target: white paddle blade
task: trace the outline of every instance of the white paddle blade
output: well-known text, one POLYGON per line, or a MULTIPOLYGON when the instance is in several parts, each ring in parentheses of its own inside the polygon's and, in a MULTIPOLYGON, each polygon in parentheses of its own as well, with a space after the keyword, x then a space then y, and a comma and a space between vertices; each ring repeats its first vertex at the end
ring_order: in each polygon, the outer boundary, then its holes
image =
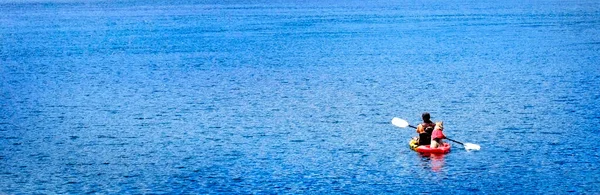
POLYGON ((395 117, 394 117, 391 122, 394 125, 398 127, 404 128, 410 125, 409 124, 406 120, 405 120, 395 117))
POLYGON ((465 142, 464 147, 467 151, 474 150, 480 150, 480 145, 475 144, 471 143, 466 143, 465 142))

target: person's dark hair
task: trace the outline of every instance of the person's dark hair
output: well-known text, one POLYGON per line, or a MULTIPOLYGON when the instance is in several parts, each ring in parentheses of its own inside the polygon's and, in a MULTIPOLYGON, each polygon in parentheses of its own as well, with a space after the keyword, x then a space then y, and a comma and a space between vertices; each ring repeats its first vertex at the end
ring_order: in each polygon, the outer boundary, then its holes
POLYGON ((426 112, 425 111, 422 115, 422 117, 423 121, 427 123, 431 123, 430 117, 430 113, 426 112))

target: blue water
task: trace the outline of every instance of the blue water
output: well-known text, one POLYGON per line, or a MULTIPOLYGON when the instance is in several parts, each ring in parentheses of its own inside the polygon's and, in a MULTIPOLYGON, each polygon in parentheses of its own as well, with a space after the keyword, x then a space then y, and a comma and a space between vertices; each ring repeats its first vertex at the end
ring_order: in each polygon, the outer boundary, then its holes
POLYGON ((267 1, 87 1, 65 0, 24 1, 8 0, 0 3, 0 194, 42 193, 159 194, 165 193, 220 194, 394 194, 422 193, 475 194, 600 194, 600 135, 600 1, 470 1, 267 1), (407 144, 415 130, 397 128, 390 124, 392 117, 401 117, 416 125, 422 112, 430 112, 435 121, 444 120, 447 137, 481 145, 482 150, 467 152, 457 143, 447 155, 423 156, 410 150, 407 144))

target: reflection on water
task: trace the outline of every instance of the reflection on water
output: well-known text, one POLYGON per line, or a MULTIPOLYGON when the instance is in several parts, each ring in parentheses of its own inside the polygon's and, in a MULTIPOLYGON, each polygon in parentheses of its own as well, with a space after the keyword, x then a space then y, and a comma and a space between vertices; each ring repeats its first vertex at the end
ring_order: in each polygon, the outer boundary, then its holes
POLYGON ((419 155, 424 163, 425 162, 427 163, 422 164, 424 167, 430 169, 435 172, 439 172, 443 171, 444 166, 445 162, 444 158, 446 154, 437 154, 423 153, 419 153, 419 155))

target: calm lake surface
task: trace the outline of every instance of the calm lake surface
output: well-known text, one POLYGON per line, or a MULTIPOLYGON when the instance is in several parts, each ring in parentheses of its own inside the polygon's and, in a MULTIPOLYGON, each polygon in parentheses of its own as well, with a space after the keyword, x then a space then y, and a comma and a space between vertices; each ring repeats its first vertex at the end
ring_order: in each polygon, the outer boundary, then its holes
POLYGON ((600 1, 470 1, 254 1, 85 1, 63 0, 37 2, 9 0, 0 3, 0 194, 42 193, 159 194, 168 193, 217 194, 396 194, 420 193, 477 194, 600 194, 600 1), (443 120, 447 137, 481 145, 481 151, 466 151, 457 143, 447 155, 422 156, 409 149, 407 140, 416 135, 413 129, 399 129, 389 122, 394 117, 404 118, 416 126, 422 112, 430 112, 435 121, 443 120))

